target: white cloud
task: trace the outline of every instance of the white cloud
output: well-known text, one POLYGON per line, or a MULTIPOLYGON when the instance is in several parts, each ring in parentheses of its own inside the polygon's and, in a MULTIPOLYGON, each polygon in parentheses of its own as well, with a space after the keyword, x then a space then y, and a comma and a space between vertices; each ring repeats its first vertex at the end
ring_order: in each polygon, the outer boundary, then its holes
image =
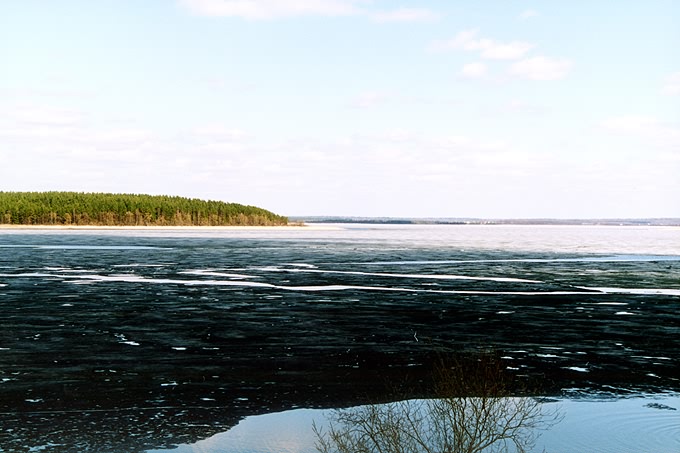
POLYGON ((601 123, 603 127, 611 131, 618 132, 626 132, 646 130, 658 123, 658 121, 653 117, 641 115, 625 115, 627 116, 612 117, 605 120, 601 123))
POLYGON ((62 87, 56 85, 48 88, 37 88, 33 87, 29 88, 24 87, 20 88, 4 88, 0 87, 0 95, 4 100, 49 99, 62 99, 66 98, 75 99, 90 99, 94 97, 96 93, 82 89, 62 87))
POLYGON ((500 107, 500 112, 505 113, 519 114, 534 115, 545 115, 550 113, 550 109, 545 106, 529 103, 525 101, 517 99, 514 99, 504 106, 500 107))
POLYGON ((521 57, 534 47, 534 45, 524 42, 518 41, 514 41, 507 43, 498 43, 493 41, 487 42, 487 40, 482 41, 483 48, 481 55, 482 58, 493 59, 500 59, 504 60, 511 59, 516 59, 521 57))
POLYGON ((570 60, 563 58, 553 58, 542 56, 537 56, 523 59, 512 64, 509 69, 509 73, 512 75, 532 80, 538 80, 545 81, 562 79, 569 73, 573 65, 570 60))
POLYGON ((389 101, 392 96, 389 93, 381 91, 367 91, 362 93, 352 100, 351 105, 352 107, 365 109, 375 107, 383 104, 389 101))
MULTIPOLYGON (((657 199, 664 196, 669 207, 678 188, 680 128, 652 117, 625 116, 606 119, 598 130, 621 137, 623 145, 631 143, 634 160, 611 145, 612 153, 592 151, 586 154, 543 152, 551 143, 532 149, 500 134, 492 137, 471 131, 433 136, 414 129, 383 129, 360 135, 340 135, 336 139, 303 137, 263 140, 254 132, 246 133, 220 121, 169 133, 134 126, 128 127, 105 126, 91 111, 79 113, 89 121, 76 121, 69 127, 43 125, 27 114, 9 119, 14 106, 2 106, 0 114, 0 155, 12 165, 0 165, 0 181, 14 190, 75 190, 119 192, 163 193, 259 205, 283 214, 320 214, 433 216, 461 215, 516 216, 557 215, 551 209, 579 202, 579 193, 596 198, 607 211, 592 210, 593 216, 612 211, 611 205, 645 190, 637 209, 655 202, 656 212, 667 212, 657 199), (639 185, 628 184, 632 176, 638 178, 639 185), (460 193, 475 193, 469 197, 461 197, 460 193), (599 186, 610 189, 598 192, 599 186)), ((381 92, 368 92, 361 95, 366 103, 400 99, 381 92)), ((512 108, 525 108, 525 103, 513 100, 512 108)), ((573 207, 564 209, 573 216, 573 207)))
POLYGON ((469 30, 464 30, 458 33, 453 39, 446 41, 440 41, 435 43, 435 46, 440 50, 458 49, 471 50, 477 50, 477 47, 473 45, 475 39, 479 32, 479 29, 471 29, 469 30))
MULTIPOLYGON (((532 80, 556 80, 564 78, 569 72, 573 65, 571 60, 564 58, 555 58, 543 56, 528 57, 527 55, 536 45, 523 41, 513 41, 503 42, 488 38, 480 37, 478 28, 460 31, 452 40, 432 42, 430 49, 435 51, 460 50, 471 52, 478 52, 480 58, 498 60, 508 60, 512 61, 508 71, 511 75, 532 80)), ((469 78, 479 78, 486 76, 487 68, 480 63, 473 63, 464 66, 459 75, 469 78)))
POLYGON ((521 41, 500 42, 492 39, 479 37, 479 30, 475 29, 460 31, 453 39, 446 41, 439 41, 432 44, 432 49, 437 50, 457 50, 474 51, 479 52, 480 57, 487 59, 512 60, 521 58, 536 45, 527 42, 521 41))
POLYGON ((225 141, 242 141, 248 137, 248 134, 244 131, 240 129, 225 127, 223 124, 213 123, 197 127, 192 130, 193 135, 203 138, 225 141))
POLYGON ((424 8, 411 8, 403 7, 392 10, 374 11, 365 7, 373 2, 369 0, 177 0, 179 5, 196 15, 212 17, 238 17, 250 20, 267 20, 303 16, 362 16, 367 17, 378 23, 401 22, 432 22, 437 20, 441 17, 437 12, 424 8))
POLYGON ((310 15, 337 16, 357 14, 363 11, 357 6, 362 1, 354 0, 178 0, 180 5, 197 15, 223 17, 239 17, 254 20, 262 20, 286 17, 310 15))
POLYGON ((465 64, 460 72, 460 75, 465 78, 476 79, 483 78, 487 76, 488 69, 486 64, 479 62, 474 62, 472 63, 465 64))
POLYGON ((73 109, 56 108, 49 105, 39 104, 14 104, 12 108, 0 113, 3 116, 17 123, 34 126, 55 127, 72 127, 81 124, 84 119, 84 113, 73 109))
POLYGON ((400 8, 395 10, 375 13, 373 19, 378 22, 432 22, 439 19, 440 15, 432 10, 420 8, 400 8))
POLYGON ((640 115, 628 115, 609 118, 601 122, 600 126, 608 132, 618 135, 637 138, 642 140, 647 144, 675 151, 676 153, 680 152, 680 125, 663 122, 655 117, 640 115))
POLYGON ((519 15, 519 19, 526 20, 534 17, 538 17, 540 14, 536 11, 532 9, 528 9, 524 11, 519 15))
POLYGON ((670 96, 676 96, 680 95, 680 71, 672 74, 666 78, 665 83, 662 89, 662 94, 670 96))

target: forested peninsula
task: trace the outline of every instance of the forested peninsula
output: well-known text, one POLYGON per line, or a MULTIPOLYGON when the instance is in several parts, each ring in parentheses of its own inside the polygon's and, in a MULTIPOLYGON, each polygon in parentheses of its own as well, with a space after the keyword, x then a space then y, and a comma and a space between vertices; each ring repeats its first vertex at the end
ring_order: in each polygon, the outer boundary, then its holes
POLYGON ((21 225, 82 225, 105 226, 265 226, 288 225, 288 218, 257 207, 218 201, 210 201, 173 196, 157 196, 138 194, 86 193, 72 192, 0 192, 0 224, 21 225))

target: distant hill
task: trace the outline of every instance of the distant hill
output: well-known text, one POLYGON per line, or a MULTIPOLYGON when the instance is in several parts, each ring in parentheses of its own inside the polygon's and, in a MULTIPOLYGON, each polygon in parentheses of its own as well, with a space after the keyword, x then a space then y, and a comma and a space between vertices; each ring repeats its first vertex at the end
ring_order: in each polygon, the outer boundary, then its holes
POLYGON ((328 216, 327 216, 292 216, 291 221, 310 223, 344 223, 367 224, 395 224, 399 225, 410 224, 449 225, 573 225, 601 225, 644 226, 680 226, 680 218, 616 219, 552 219, 548 218, 522 219, 492 219, 470 218, 411 218, 377 217, 328 216))
POLYGON ((173 196, 157 196, 137 194, 87 193, 71 192, 0 192, 0 224, 27 225, 92 225, 115 226, 223 226, 240 225, 249 226, 288 225, 288 218, 257 207, 217 201, 210 201, 173 196))

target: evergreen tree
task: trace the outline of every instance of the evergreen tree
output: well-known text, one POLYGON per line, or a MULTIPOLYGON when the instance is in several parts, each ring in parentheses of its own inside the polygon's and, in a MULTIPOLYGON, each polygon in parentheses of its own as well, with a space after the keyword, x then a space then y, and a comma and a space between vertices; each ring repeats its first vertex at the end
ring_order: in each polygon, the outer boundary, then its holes
POLYGON ((0 223, 20 225, 100 225, 113 226, 118 225, 183 226, 274 225, 286 225, 288 221, 287 217, 278 215, 261 208, 217 201, 210 201, 173 196, 157 196, 134 194, 86 193, 68 192, 0 192, 0 223))

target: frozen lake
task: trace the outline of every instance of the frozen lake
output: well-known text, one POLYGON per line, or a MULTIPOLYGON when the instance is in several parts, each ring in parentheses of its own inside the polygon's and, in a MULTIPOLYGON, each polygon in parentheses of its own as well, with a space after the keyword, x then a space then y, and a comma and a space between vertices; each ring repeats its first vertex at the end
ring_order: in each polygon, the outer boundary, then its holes
MULTIPOLYGON (((556 398, 565 409, 565 420, 540 438, 548 451, 641 451, 622 447, 666 438, 662 451, 680 451, 677 393, 680 389, 680 228, 667 227, 335 225, 331 228, 256 230, 0 230, 0 451, 93 452, 138 452, 168 449, 208 452, 310 452, 311 420, 324 414, 319 411, 382 399, 390 382, 426 383, 437 355, 495 351, 516 379, 535 385, 538 393, 556 398)), ((423 386, 413 397, 427 397, 423 386)))

